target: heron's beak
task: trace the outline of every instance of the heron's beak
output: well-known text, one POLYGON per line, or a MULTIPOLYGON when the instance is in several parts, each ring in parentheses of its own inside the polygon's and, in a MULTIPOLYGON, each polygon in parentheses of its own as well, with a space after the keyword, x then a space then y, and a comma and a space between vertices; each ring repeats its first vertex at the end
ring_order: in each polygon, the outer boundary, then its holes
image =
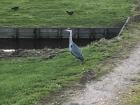
POLYGON ((63 30, 69 32, 72 30, 69 28, 67 29, 63 30))
POLYGON ((72 29, 68 28, 66 29, 64 30, 66 31, 70 31, 72 29))
POLYGON ((68 31, 66 28, 64 31, 68 31))
POLYGON ((68 31, 68 29, 63 30, 66 31, 68 31))

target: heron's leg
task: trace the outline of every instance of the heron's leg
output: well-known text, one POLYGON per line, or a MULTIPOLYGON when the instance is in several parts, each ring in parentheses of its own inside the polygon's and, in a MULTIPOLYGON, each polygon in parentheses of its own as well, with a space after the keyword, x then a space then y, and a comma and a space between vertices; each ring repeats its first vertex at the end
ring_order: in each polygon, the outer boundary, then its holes
POLYGON ((86 60, 81 61, 80 59, 80 64, 83 65, 85 61, 86 60))

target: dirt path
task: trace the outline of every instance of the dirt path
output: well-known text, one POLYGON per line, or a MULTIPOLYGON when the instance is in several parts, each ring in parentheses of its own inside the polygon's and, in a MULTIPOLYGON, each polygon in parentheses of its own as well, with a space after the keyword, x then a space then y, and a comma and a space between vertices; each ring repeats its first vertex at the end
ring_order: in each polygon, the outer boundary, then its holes
POLYGON ((120 94, 121 94, 129 87, 133 85, 134 81, 132 81, 137 75, 140 71, 140 45, 138 46, 137 46, 135 50, 130 54, 129 58, 126 59, 122 61, 121 65, 119 65, 112 70, 114 71, 110 73, 101 78, 100 80, 96 81, 92 81, 91 83, 87 83, 86 86, 86 88, 77 92, 66 102, 61 105, 120 105, 119 102, 120 102, 119 99, 120 94))

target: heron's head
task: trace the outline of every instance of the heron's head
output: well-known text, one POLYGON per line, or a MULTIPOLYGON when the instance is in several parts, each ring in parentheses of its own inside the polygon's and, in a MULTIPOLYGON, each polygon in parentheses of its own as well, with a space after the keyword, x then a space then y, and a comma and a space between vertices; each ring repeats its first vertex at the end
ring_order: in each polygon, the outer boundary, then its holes
POLYGON ((72 31, 73 30, 69 29, 64 30, 70 33, 72 33, 72 31))

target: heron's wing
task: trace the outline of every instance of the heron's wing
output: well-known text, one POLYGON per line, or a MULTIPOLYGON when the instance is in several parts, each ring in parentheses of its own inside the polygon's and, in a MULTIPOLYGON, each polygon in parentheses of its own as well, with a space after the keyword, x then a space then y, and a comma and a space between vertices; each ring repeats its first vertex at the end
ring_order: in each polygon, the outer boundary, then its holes
POLYGON ((71 53, 76 57, 79 59, 83 60, 83 56, 81 51, 79 47, 74 43, 72 43, 71 46, 71 53))

